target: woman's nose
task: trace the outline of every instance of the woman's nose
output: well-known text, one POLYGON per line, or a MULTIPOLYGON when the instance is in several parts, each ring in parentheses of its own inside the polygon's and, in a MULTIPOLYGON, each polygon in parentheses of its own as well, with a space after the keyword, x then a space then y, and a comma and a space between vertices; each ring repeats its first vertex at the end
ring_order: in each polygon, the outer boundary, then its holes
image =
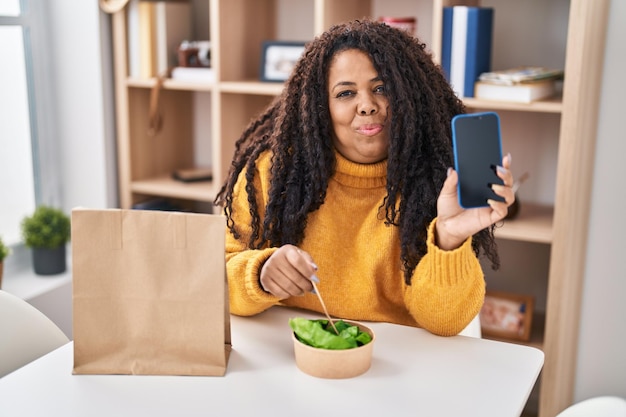
POLYGON ((360 115, 371 115, 375 114, 378 110, 378 106, 376 105, 375 101, 369 98, 363 100, 359 105, 358 111, 360 115))

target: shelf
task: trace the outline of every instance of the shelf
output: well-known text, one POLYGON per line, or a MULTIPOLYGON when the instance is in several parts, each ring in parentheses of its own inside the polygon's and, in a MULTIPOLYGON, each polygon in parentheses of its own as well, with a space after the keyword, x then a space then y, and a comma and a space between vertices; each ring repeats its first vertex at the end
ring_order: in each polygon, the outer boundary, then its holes
POLYGON ((515 219, 509 220, 505 220, 503 226, 495 229, 495 234, 496 238, 509 239, 530 242, 551 244, 553 237, 553 229, 552 225, 553 213, 553 207, 529 203, 521 203, 521 207, 518 215, 515 219))
POLYGON ((464 98, 463 101, 466 106, 471 109, 481 109, 504 110, 531 112, 554 113, 561 113, 563 108, 561 96, 556 96, 549 99, 531 102, 532 103, 520 103, 490 100, 470 98, 464 98))
POLYGON ((523 341, 507 339, 489 336, 483 336, 483 338, 491 340, 500 341, 519 344, 534 347, 538 349, 543 350, 544 341, 545 321, 545 312, 537 312, 533 314, 532 323, 531 333, 529 341, 523 341))
MULTIPOLYGON (((523 201, 518 216, 495 229, 496 239, 531 243, 523 250, 549 249, 545 312, 534 315, 530 342, 518 342, 544 350, 546 357, 540 389, 539 417, 554 416, 572 397, 576 356, 570 347, 575 345, 578 335, 578 309, 584 273, 579 261, 587 230, 583 219, 588 215, 594 136, 597 129, 597 98, 601 77, 601 62, 593 55, 602 52, 608 1, 565 0, 553 8, 540 1, 528 2, 464 0, 395 0, 383 1, 358 0, 330 1, 280 2, 272 0, 202 0, 193 4, 203 26, 210 22, 210 33, 202 36, 212 42, 211 60, 216 70, 214 84, 165 79, 159 104, 169 119, 159 138, 159 148, 145 132, 152 90, 157 84, 157 78, 129 78, 126 17, 124 12, 116 13, 112 21, 117 105, 120 205, 125 208, 146 197, 158 197, 212 203, 227 174, 237 140, 252 118, 282 93, 285 84, 258 81, 258 69, 262 40, 275 39, 300 31, 303 36, 287 36, 296 39, 310 38, 309 25, 317 36, 333 24, 351 19, 388 13, 408 14, 419 8, 421 30, 431 33, 429 47, 437 54, 441 51, 442 15, 444 7, 463 4, 493 6, 498 16, 494 28, 494 61, 503 68, 527 62, 564 68, 567 77, 564 82, 565 95, 530 103, 519 103, 468 98, 462 100, 469 111, 492 111, 512 113, 503 119, 503 130, 522 158, 520 165, 542 173, 536 185, 555 180, 554 207, 523 201), (192 165, 209 146, 215 182, 181 183, 166 176, 175 167, 192 165), (559 138, 540 149, 533 149, 533 143, 526 143, 527 133, 542 139, 559 138), (532 17, 548 12, 549 18, 529 34, 527 29, 532 17), (295 8, 299 18, 294 26, 291 11, 295 8), (556 170, 543 170, 548 164, 556 170)), ((550 196, 539 201, 552 202, 550 196)))
POLYGON ((221 82, 219 88, 220 92, 230 93, 277 96, 281 94, 284 84, 281 82, 270 82, 248 81, 242 81, 240 82, 221 82))
POLYGON ((166 176, 160 177, 133 181, 131 185, 131 190, 135 193, 157 196, 190 200, 213 203, 216 193, 213 182, 209 181, 196 182, 186 183, 172 179, 166 176))
MULTIPOLYGON (((164 81, 162 88, 170 90, 200 91, 211 91, 215 89, 215 83, 203 83, 168 79, 164 81)), ((125 84, 129 87, 145 88, 152 89, 156 84, 156 78, 128 78, 125 84)))

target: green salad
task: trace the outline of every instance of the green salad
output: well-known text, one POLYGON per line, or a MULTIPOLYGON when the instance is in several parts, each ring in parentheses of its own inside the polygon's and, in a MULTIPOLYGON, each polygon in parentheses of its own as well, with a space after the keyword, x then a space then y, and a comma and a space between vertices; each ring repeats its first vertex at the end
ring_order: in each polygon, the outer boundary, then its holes
POLYGON ((313 320, 301 318, 290 318, 289 323, 298 340, 307 345, 318 348, 338 350, 355 348, 369 343, 372 339, 370 334, 362 331, 358 326, 349 324, 341 320, 334 322, 336 328, 340 335, 337 335, 331 324, 328 320, 324 319, 313 320))

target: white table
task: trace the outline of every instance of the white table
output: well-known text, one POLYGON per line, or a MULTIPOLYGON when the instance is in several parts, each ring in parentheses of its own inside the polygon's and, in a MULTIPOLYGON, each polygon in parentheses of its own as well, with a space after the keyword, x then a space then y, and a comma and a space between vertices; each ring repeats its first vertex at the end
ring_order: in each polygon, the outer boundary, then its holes
POLYGON ((276 307, 260 315, 246 318, 233 316, 231 321, 233 349, 225 377, 136 376, 104 375, 72 375, 73 355, 72 342, 64 346, 0 380, 0 417, 28 417, 49 416, 72 417, 169 416, 316 416, 452 416, 503 417, 520 415, 543 364, 544 355, 539 349, 525 346, 460 336, 446 338, 435 336, 421 329, 381 323, 369 323, 376 334, 372 367, 364 374, 355 378, 338 380, 319 379, 302 373, 295 365, 291 335, 287 321, 289 317, 318 317, 302 311, 276 307))

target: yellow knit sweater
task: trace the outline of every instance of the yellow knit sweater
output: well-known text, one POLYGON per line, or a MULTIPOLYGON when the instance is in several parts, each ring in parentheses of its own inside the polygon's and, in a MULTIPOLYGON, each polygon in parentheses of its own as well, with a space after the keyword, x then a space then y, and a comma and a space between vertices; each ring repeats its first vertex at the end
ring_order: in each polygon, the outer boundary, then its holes
MULTIPOLYGON (((319 290, 332 317, 365 321, 380 321, 422 327, 435 334, 447 336, 457 334, 478 314, 484 300, 485 284, 482 269, 471 248, 471 238, 454 251, 443 251, 434 244, 434 219, 428 230, 428 251, 415 269, 411 285, 406 285, 401 267, 398 227, 386 226, 378 211, 386 194, 385 186, 387 161, 369 165, 355 164, 337 154, 337 172, 329 183, 326 199, 320 209, 309 215, 305 236, 299 247, 309 253, 318 267, 319 290)), ((313 293, 280 301, 260 287, 259 276, 262 265, 276 249, 248 250, 246 246, 250 231, 250 218, 242 173, 236 186, 233 205, 235 221, 242 233, 242 241, 236 240, 228 231, 226 238, 226 254, 231 313, 238 315, 255 315, 275 305, 284 305, 322 312, 321 304, 313 293)), ((256 187, 260 192, 260 207, 266 206, 269 187, 270 155, 266 153, 259 158, 256 187)))

